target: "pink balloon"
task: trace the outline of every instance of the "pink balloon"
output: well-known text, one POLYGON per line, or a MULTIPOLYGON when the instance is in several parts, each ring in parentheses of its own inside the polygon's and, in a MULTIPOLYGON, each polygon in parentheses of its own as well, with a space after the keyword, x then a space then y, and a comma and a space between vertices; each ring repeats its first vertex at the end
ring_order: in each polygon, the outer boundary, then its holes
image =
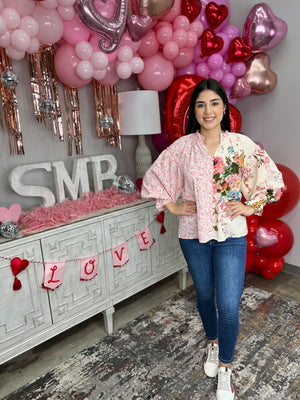
POLYGON ((7 29, 15 29, 19 26, 20 22, 20 16, 18 12, 15 9, 11 8, 4 8, 1 13, 2 17, 5 19, 7 25, 7 29))
POLYGON ((196 45, 194 47, 194 53, 193 62, 196 64, 202 63, 204 60, 205 59, 201 57, 201 41, 198 41, 196 45))
POLYGON ((194 54, 194 49, 190 48, 181 48, 183 49, 179 49, 179 53, 177 57, 176 58, 172 60, 173 66, 176 68, 184 68, 186 67, 192 62, 194 54))
POLYGON ((221 82, 221 83, 225 89, 228 88, 230 89, 234 84, 236 79, 234 75, 231 73, 228 73, 224 74, 223 78, 221 82))
MULTIPOLYGON (((64 21, 63 37, 66 42, 72 45, 74 45, 78 42, 83 40, 88 41, 90 36, 90 31, 80 20, 76 14, 75 17, 70 21, 64 21)), ((99 41, 100 37, 98 35, 98 43, 99 41)), ((99 46, 98 49, 99 51, 99 46)))
POLYGON ((243 38, 246 45, 251 46, 251 51, 254 53, 259 53, 267 51, 275 46, 284 39, 287 33, 287 25, 285 21, 275 16, 270 7, 264 3, 259 3, 253 7, 247 17, 244 27, 243 34, 243 38))
POLYGON ((126 32, 125 32, 122 37, 120 44, 120 46, 128 46, 132 49, 133 53, 136 53, 139 49, 141 42, 140 40, 136 42, 133 41, 130 35, 126 32))
POLYGON ((174 41, 178 44, 179 48, 182 48, 186 46, 187 38, 187 33, 185 30, 181 29, 176 29, 178 30, 174 31, 172 39, 174 41))
POLYGON ((17 50, 21 52, 27 50, 29 46, 31 41, 30 37, 27 32, 24 31, 20 29, 15 29, 11 34, 11 43, 13 47, 17 50))
POLYGON ((114 3, 112 0, 108 0, 105 2, 104 2, 101 0, 95 0, 95 7, 102 17, 103 17, 107 19, 112 17, 114 12, 114 7, 115 9, 114 3))
POLYGON ((173 30, 171 24, 168 25, 170 26, 166 25, 162 26, 158 29, 156 31, 156 37, 159 43, 163 45, 167 43, 172 40, 173 30))
POLYGON ((39 29, 37 37, 41 43, 48 44, 53 44, 57 42, 62 38, 64 29, 64 25, 62 19, 58 14, 56 10, 49 10, 37 5, 35 9, 32 14, 32 17, 37 21, 39 25, 39 29))
POLYGON ((232 69, 230 64, 228 64, 225 60, 222 65, 222 70, 224 74, 229 73, 230 73, 232 69))
POLYGON ((76 67, 76 72, 79 77, 84 80, 88 80, 92 79, 94 70, 89 60, 80 60, 76 67))
POLYGON ((240 36, 240 32, 238 28, 234 25, 227 25, 227 26, 223 28, 222 33, 224 33, 228 37, 230 41, 236 37, 238 37, 240 36))
POLYGON ((106 75, 104 79, 100 80, 101 83, 105 85, 112 85, 116 84, 119 80, 120 79, 116 71, 116 62, 114 61, 115 62, 110 62, 106 70, 106 75))
POLYGON ((223 46, 223 48, 219 51, 218 55, 219 54, 223 56, 228 53, 228 51, 230 44, 231 40, 229 38, 224 32, 220 32, 219 34, 218 32, 218 36, 222 38, 224 43, 223 46))
POLYGON ((138 51, 141 56, 144 57, 150 57, 154 56, 157 52, 159 48, 159 44, 157 40, 155 32, 151 30, 141 39, 141 43, 138 51))
POLYGON ((4 4, 4 8, 11 8, 18 12, 19 15, 21 16, 30 15, 33 11, 35 7, 35 3, 36 4, 34 0, 4 0, 3 3, 4 4))
POLYGON ((65 43, 58 48, 55 53, 54 58, 54 63, 55 69, 58 79, 63 83, 68 86, 75 87, 79 88, 87 85, 91 80, 91 79, 86 80, 82 79, 78 76, 76 72, 76 68, 80 60, 76 55, 74 47, 67 43, 65 43))
POLYGON ((144 68, 142 72, 138 74, 138 78, 139 82, 144 89, 150 90, 163 91, 167 89, 173 81, 174 75, 174 68, 172 62, 165 59, 161 53, 157 52, 156 54, 150 57, 144 58, 144 68))
POLYGON ((176 17, 173 22, 173 26, 174 30, 181 29, 188 31, 190 28, 190 24, 189 20, 186 16, 182 15, 180 15, 176 17))
POLYGON ((31 41, 29 46, 27 50, 27 53, 32 54, 36 53, 39 49, 40 45, 40 43, 36 37, 32 38, 31 37, 31 41))
POLYGON ((179 77, 185 75, 195 75, 196 73, 196 66, 192 61, 187 67, 178 69, 176 71, 176 77, 179 77))
POLYGON ((7 24, 4 18, 0 15, 0 36, 1 36, 6 32, 7 28, 7 24))
POLYGON ((75 11, 73 7, 66 7, 58 6, 57 9, 57 11, 60 16, 64 21, 68 21, 72 20, 75 16, 75 11))
POLYGON ((187 36, 186 47, 195 47, 196 43, 197 43, 198 39, 196 32, 195 32, 191 30, 190 30, 188 31, 187 32, 187 36))
POLYGON ((19 28, 27 32, 30 37, 35 37, 37 34, 39 29, 39 25, 37 21, 32 17, 28 15, 29 16, 23 16, 21 19, 19 28))
POLYGON ((171 60, 175 59, 178 56, 179 52, 179 47, 177 43, 173 41, 170 41, 164 45, 163 50, 163 54, 166 59, 171 60))
POLYGON ((13 60, 14 60, 18 61, 23 59, 25 55, 25 53, 24 51, 20 51, 11 46, 7 46, 5 50, 8 57, 9 57, 13 60))
POLYGON ((74 4, 76 0, 59 0, 60 5, 64 7, 72 7, 74 4))
POLYGON ((246 71, 246 66, 244 62, 238 62, 233 64, 231 68, 231 72, 236 76, 234 77, 240 77, 244 75, 246 71))
POLYGON ((223 69, 217 69, 219 70, 214 70, 210 71, 209 76, 209 77, 218 81, 218 83, 219 81, 220 83, 223 78, 224 74, 222 70, 223 69))
POLYGON ((221 68, 224 60, 223 61, 223 57, 219 54, 212 54, 212 55, 208 57, 207 64, 207 65, 210 69, 211 70, 217 70, 221 68))
POLYGON ((192 30, 197 34, 198 38, 202 35, 204 29, 203 24, 199 21, 196 20, 194 21, 190 24, 190 29, 192 30))
POLYGON ((101 70, 94 70, 93 77, 94 79, 99 80, 99 81, 104 79, 105 78, 107 73, 105 68, 101 70))
POLYGON ((76 56, 82 60, 89 60, 91 57, 93 53, 93 48, 91 44, 87 41, 79 41, 75 46, 75 52, 76 56))
POLYGON ((160 18, 160 20, 164 21, 171 22, 178 16, 181 14, 181 0, 175 0, 173 5, 169 12, 165 15, 160 18))
POLYGON ((204 78, 204 79, 208 78, 210 70, 205 62, 203 62, 196 65, 196 75, 197 75, 204 78))
POLYGON ((106 54, 100 51, 97 51, 93 53, 91 57, 91 63, 94 69, 98 70, 102 70, 106 68, 108 65, 108 58, 106 54))
POLYGON ((237 99, 240 98, 245 97, 251 94, 252 90, 252 87, 242 78, 237 78, 232 88, 230 96, 237 99))
POLYGON ((0 36, 0 47, 7 48, 10 44, 10 32, 7 30, 4 34, 0 36))
POLYGON ((58 4, 57 0, 44 0, 42 1, 41 2, 41 6, 46 9, 51 10, 53 10, 57 8, 58 4))

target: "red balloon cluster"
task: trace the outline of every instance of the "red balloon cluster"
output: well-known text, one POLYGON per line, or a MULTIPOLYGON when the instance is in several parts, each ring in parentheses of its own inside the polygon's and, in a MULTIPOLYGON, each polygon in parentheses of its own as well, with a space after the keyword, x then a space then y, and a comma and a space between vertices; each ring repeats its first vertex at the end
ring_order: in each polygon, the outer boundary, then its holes
POLYGON ((247 239, 247 248, 246 271, 261 275, 268 279, 273 279, 282 269, 285 261, 284 257, 292 248, 294 241, 293 233, 287 224, 277 218, 284 216, 294 208, 298 202, 300 197, 300 183, 296 174, 290 169, 283 165, 277 164, 278 169, 281 171, 285 185, 284 191, 279 201, 265 206, 262 216, 259 217, 254 215, 247 217, 248 232, 247 239))

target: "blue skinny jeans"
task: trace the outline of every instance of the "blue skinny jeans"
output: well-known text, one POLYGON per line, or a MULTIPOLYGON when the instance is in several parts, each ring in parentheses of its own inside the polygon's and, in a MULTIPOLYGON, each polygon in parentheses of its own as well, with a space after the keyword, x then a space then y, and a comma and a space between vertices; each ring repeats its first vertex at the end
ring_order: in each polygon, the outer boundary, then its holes
POLYGON ((246 236, 238 238, 229 238, 222 242, 211 240, 205 243, 201 243, 196 239, 179 239, 182 251, 185 258, 195 286, 197 298, 197 305, 207 339, 212 340, 218 338, 219 346, 219 358, 222 363, 232 363, 239 327, 239 305, 243 289, 245 272, 246 252, 246 236))

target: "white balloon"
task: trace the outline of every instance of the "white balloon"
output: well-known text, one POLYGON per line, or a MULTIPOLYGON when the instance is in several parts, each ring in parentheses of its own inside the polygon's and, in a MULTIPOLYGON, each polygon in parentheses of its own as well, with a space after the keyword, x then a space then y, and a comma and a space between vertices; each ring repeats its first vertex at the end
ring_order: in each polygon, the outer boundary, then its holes
POLYGON ((80 58, 82 60, 89 60, 91 57, 93 53, 93 48, 91 44, 87 41, 83 41, 83 40, 76 43, 75 48, 75 53, 79 59, 80 58))
POLYGON ((78 76, 82 79, 87 80, 92 78, 94 70, 91 64, 88 60, 83 60, 79 62, 76 67, 76 72, 78 76))
POLYGON ((132 70, 133 73, 138 74, 142 72, 144 68, 144 64, 143 60, 139 57, 133 57, 130 63, 132 70))
POLYGON ((74 4, 76 0, 58 0, 58 3, 63 7, 72 7, 74 4))
POLYGON ((101 69, 103 70, 94 70, 93 77, 93 78, 97 80, 101 80, 105 78, 107 72, 106 69, 101 69))
POLYGON ((8 57, 9 57, 14 60, 19 60, 23 59, 25 55, 25 51, 20 51, 11 46, 7 46, 5 50, 8 57))
POLYGON ((75 11, 73 7, 66 7, 58 6, 57 9, 57 11, 60 16, 63 20, 68 21, 72 20, 75 16, 75 11))
POLYGON ((21 29, 15 29, 11 34, 11 45, 17 50, 21 52, 23 51, 27 51, 28 48, 31 40, 29 35, 28 34, 28 33, 21 29))
POLYGON ((32 54, 38 52, 40 45, 40 43, 38 39, 36 38, 32 38, 29 46, 27 50, 27 53, 32 54))
POLYGON ((5 20, 7 24, 7 29, 15 29, 19 26, 20 22, 20 16, 18 12, 15 9, 11 8, 4 8, 1 13, 2 16, 5 20))
POLYGON ((50 9, 52 10, 56 9, 58 5, 57 0, 44 0, 38 3, 42 6, 42 7, 46 9, 50 9))
POLYGON ((19 28, 27 32, 30 37, 35 37, 37 34, 39 30, 39 25, 37 21, 32 17, 28 15, 21 18, 20 24, 19 28))
POLYGON ((106 54, 100 51, 95 51, 92 55, 90 60, 92 65, 95 70, 101 70, 105 69, 108 65, 109 60, 106 54))
POLYGON ((121 62, 117 67, 117 75, 122 79, 128 79, 131 75, 132 73, 132 69, 129 63, 123 62, 121 62))
POLYGON ((4 34, 7 29, 7 24, 5 19, 0 15, 0 36, 4 34))
POLYGON ((0 47, 6 48, 7 47, 10 45, 10 32, 8 30, 1 36, 0 37, 0 47))

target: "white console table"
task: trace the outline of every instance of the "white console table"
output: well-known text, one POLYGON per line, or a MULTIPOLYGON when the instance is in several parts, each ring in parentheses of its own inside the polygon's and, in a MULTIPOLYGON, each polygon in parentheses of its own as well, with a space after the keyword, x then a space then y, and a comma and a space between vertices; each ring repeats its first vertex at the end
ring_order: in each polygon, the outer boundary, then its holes
POLYGON ((145 201, 114 210, 104 210, 95 216, 63 226, 12 240, 1 240, 0 245, 0 255, 8 259, 0 258, 0 364, 5 362, 98 313, 103 312, 107 334, 113 332, 113 321, 114 305, 172 274, 179 271, 179 285, 182 290, 186 287, 187 268, 177 240, 178 218, 166 212, 165 219, 166 234, 160 235, 161 224, 155 221, 149 228, 155 242, 150 249, 141 252, 136 240, 128 240, 127 245, 129 260, 122 268, 113 268, 111 251, 103 252, 122 243, 149 225, 157 214, 154 202, 145 201), (42 289, 44 277, 44 264, 32 261, 50 261, 69 260, 87 257, 99 253, 98 275, 90 281, 80 281, 80 262, 67 262, 62 285, 53 291, 42 289), (17 276, 23 285, 19 291, 13 291, 13 276, 10 265, 10 258, 19 257, 30 261, 29 266, 17 276))

